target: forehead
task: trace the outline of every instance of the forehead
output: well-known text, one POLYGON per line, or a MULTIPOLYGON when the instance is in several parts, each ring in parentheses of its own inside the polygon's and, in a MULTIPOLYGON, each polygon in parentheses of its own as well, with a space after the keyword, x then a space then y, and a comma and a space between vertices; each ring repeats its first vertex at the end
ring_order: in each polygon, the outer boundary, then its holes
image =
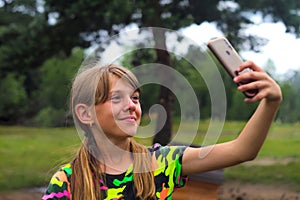
POLYGON ((129 92, 133 92, 137 90, 137 88, 135 88, 131 85, 127 79, 118 77, 114 75, 110 77, 110 92, 119 91, 129 92))

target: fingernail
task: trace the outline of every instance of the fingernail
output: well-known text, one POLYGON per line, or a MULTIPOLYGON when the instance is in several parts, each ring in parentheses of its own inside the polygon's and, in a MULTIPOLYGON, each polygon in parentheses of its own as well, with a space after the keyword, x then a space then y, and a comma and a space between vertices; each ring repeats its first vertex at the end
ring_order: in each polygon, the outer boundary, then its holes
POLYGON ((237 82, 238 78, 236 77, 234 77, 233 80, 235 82, 237 82))

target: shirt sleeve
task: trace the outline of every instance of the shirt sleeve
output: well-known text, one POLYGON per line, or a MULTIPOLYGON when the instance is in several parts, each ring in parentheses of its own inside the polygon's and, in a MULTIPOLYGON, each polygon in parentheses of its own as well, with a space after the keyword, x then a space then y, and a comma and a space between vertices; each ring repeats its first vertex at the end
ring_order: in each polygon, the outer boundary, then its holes
POLYGON ((47 189, 45 193, 42 198, 42 200, 69 200, 70 198, 70 183, 69 178, 72 173, 72 169, 70 164, 67 164, 54 174, 51 179, 47 189))
POLYGON ((153 152, 153 156, 155 160, 156 164, 154 172, 154 175, 156 187, 156 194, 157 198, 162 199, 171 199, 173 191, 177 188, 179 188, 184 186, 187 180, 187 177, 181 175, 182 165, 182 157, 184 152, 187 147, 185 146, 161 146, 156 144, 151 151, 153 152))

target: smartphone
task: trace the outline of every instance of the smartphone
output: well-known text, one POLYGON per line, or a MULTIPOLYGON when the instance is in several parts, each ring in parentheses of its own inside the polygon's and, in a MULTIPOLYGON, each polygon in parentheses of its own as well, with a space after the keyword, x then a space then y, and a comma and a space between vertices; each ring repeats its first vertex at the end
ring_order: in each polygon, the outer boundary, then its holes
MULTIPOLYGON (((218 38, 212 39, 208 41, 207 46, 221 64, 232 78, 240 74, 245 73, 246 73, 253 70, 249 68, 247 68, 242 71, 238 73, 237 70, 243 62, 243 61, 239 55, 228 40, 224 37, 220 37, 218 38)), ((251 98, 255 96, 258 92, 258 90, 248 90, 244 92, 244 93, 246 97, 251 98)), ((244 84, 254 81, 252 80, 248 80, 250 81, 238 83, 240 84, 244 84)))

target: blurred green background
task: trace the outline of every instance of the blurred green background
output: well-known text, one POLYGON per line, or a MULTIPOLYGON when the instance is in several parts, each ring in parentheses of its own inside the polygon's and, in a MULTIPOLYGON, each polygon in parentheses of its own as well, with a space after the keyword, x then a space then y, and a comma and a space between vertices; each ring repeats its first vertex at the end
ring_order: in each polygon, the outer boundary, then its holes
MULTIPOLYGON (((39 128, 12 126, 0 126, 0 154, 1 158, 0 169, 0 187, 2 191, 46 186, 54 172, 62 165, 71 161, 81 143, 80 139, 75 128, 39 128)), ((299 123, 287 124, 275 123, 272 128, 264 145, 257 158, 253 161, 233 167, 228 168, 224 170, 224 181, 236 181, 255 184, 259 183, 263 184, 288 187, 295 191, 299 192, 300 176, 297 172, 300 167, 300 150, 299 123)), ((240 129, 244 126, 244 122, 229 121, 225 123, 223 132, 219 138, 218 142, 228 141, 236 137, 240 129)), ((204 121, 199 126, 197 136, 195 137, 192 144, 201 145, 209 125, 209 121, 204 121)), ((141 135, 135 139, 148 146, 151 145, 151 138, 145 138, 141 135)), ((179 140, 174 142, 185 142, 190 133, 187 128, 186 133, 180 134, 179 140)), ((155 127, 148 126, 146 132, 153 132, 155 127)), ((176 123, 173 128, 176 129, 176 123)))
MULTIPOLYGON (((103 53, 109 45, 108 40, 131 27, 160 27, 178 31, 196 24, 211 23, 231 41, 238 51, 248 51, 259 52, 263 46, 267 44, 268 39, 249 34, 244 30, 256 24, 254 17, 258 17, 261 22, 280 22, 284 24, 287 32, 297 37, 300 35, 300 0, 256 0, 252 1, 242 0, 231 1, 211 0, 207 1, 189 0, 113 0, 109 1, 99 0, 78 0, 66 1, 44 0, 0 0, 0 7, 0 160, 0 190, 9 190, 39 186, 44 186, 58 166, 70 160, 80 144, 80 140, 76 133, 68 106, 69 91, 72 80, 91 47, 102 46, 94 51, 104 60, 103 53)), ((300 79, 300 73, 296 70, 291 70, 284 74, 278 74, 274 62, 270 59, 263 67, 280 85, 283 92, 284 100, 267 140, 258 158, 262 163, 257 162, 252 165, 241 165, 225 170, 226 180, 236 180, 256 183, 273 184, 287 184, 299 191, 296 186, 300 184, 299 163, 300 79)), ((119 62, 129 68, 148 63, 161 63, 172 67, 185 76, 195 91, 201 112, 201 119, 197 137, 193 140, 195 144, 201 144, 211 115, 211 104, 208 90, 203 79, 190 63, 181 57, 152 49, 143 49, 126 54, 119 62)), ((236 136, 254 110, 257 104, 249 105, 244 104, 243 95, 236 91, 236 87, 224 71, 220 69, 227 95, 227 104, 226 123, 219 142, 229 140, 236 136)), ((151 106, 162 97, 162 89, 156 85, 148 85, 143 87, 142 105, 145 119, 151 106)), ((187 113, 181 113, 179 103, 170 99, 165 100, 173 105, 166 112, 173 118, 166 125, 176 130, 181 114, 194 119, 193 108, 187 113)), ((194 53, 199 46, 195 45, 187 48, 186 57, 198 57, 194 53)), ((162 143, 170 142, 172 134, 166 132, 166 136, 159 137, 162 143)), ((144 48, 137 43, 125 48, 133 49, 137 47, 144 48)), ((166 32, 162 37, 162 45, 166 45, 166 32)), ((152 143, 151 138, 143 142, 148 145, 152 143)), ((183 136, 179 142, 185 142, 183 136)), ((199 64, 205 66, 205 62, 199 64)), ((179 42, 183 39, 177 38, 179 42)))

